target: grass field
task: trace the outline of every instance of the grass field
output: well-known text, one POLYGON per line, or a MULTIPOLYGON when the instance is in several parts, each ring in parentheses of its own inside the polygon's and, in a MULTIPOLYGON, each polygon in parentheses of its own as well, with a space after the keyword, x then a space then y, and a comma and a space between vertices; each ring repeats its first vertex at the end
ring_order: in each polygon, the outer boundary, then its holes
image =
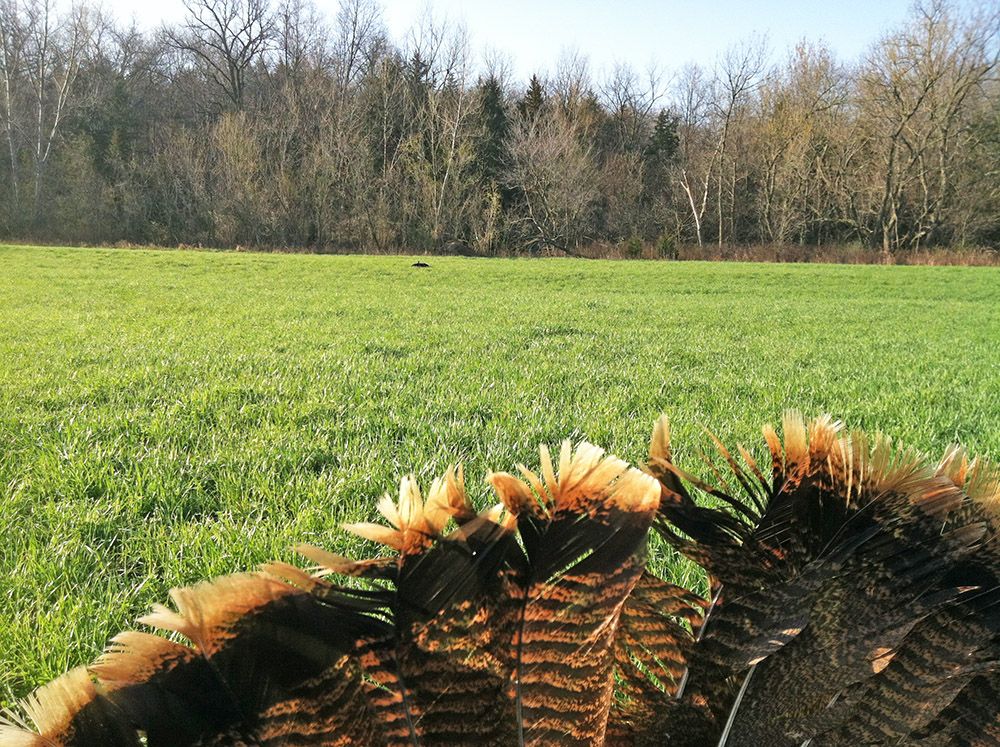
MULTIPOLYGON (((933 453, 957 440, 994 459, 1000 458, 1000 269, 518 260, 430 259, 431 269, 415 269, 403 257, 345 257, 0 247, 0 701, 7 703, 51 677, 98 654, 106 640, 176 586, 276 558, 293 559, 286 547, 304 540, 347 554, 369 554, 373 548, 339 534, 339 523, 373 515, 374 500, 412 470, 426 483, 453 460, 464 462, 472 493, 486 504, 485 470, 535 462, 537 443, 587 438, 628 459, 642 459, 653 418, 663 410, 671 415, 681 463, 694 466, 708 425, 726 441, 759 445, 759 427, 792 405, 814 415, 827 410, 854 426, 882 430, 933 453)), ((671 563, 662 548, 655 549, 658 568, 671 563)))

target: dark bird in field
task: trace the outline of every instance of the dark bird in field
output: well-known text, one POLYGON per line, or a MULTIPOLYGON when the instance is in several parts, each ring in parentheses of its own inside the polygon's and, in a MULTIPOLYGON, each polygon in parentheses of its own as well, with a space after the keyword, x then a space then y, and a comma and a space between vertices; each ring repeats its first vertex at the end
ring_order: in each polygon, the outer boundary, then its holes
POLYGON ((422 261, 417 261, 411 265, 412 267, 423 268, 428 268, 431 266, 427 263, 422 261))
POLYGON ((687 745, 820 746, 839 745, 1000 745, 1000 544, 997 540, 1000 485, 997 471, 953 448, 935 465, 882 439, 847 433, 826 416, 808 423, 791 414, 783 422, 783 437, 765 428, 770 464, 761 465, 742 447, 735 456, 718 444, 725 470, 711 466, 712 483, 691 477, 673 464, 666 421, 656 424, 648 462, 640 471, 588 444, 564 445, 555 463, 542 448, 540 470, 488 475, 499 505, 477 514, 465 493, 461 469, 450 469, 422 495, 413 479, 403 479, 398 502, 385 497, 377 506, 388 524, 354 524, 347 529, 394 550, 391 556, 353 562, 313 547, 298 548, 315 566, 305 570, 282 563, 171 592, 173 608, 157 606, 141 623, 169 634, 122 632, 93 665, 71 671, 30 696, 0 733, 1 745, 687 745), (646 569, 647 539, 653 531, 706 571, 705 594, 661 580, 646 569))

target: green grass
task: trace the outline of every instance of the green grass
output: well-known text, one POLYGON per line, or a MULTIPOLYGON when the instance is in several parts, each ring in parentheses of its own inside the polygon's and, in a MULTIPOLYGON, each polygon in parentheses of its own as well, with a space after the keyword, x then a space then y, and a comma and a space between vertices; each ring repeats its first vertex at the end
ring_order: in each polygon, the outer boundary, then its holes
MULTIPOLYGON (((827 410, 854 426, 885 432, 932 453, 957 440, 994 459, 1000 457, 1000 269, 435 259, 430 270, 412 269, 408 258, 312 256, 0 247, 0 700, 6 703, 67 668, 92 659, 110 637, 177 585, 291 556, 287 547, 305 540, 348 554, 370 554, 374 548, 337 531, 342 521, 373 517, 374 500, 412 470, 426 483, 452 461, 464 461, 472 493, 484 505, 486 469, 536 463, 537 443, 587 438, 630 460, 642 459, 655 415, 671 414, 681 463, 694 466, 708 425, 726 441, 759 445, 759 427, 793 406, 813 415, 827 410)), ((662 547, 655 548, 657 568, 672 564, 662 547)))

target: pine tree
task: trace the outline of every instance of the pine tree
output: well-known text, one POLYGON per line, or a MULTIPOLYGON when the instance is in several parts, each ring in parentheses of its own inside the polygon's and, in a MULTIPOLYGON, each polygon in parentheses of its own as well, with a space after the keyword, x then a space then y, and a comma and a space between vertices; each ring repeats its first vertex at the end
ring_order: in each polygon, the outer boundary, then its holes
POLYGON ((642 202, 656 231, 660 234, 657 244, 657 250, 660 258, 677 259, 675 235, 667 232, 668 222, 662 210, 665 200, 669 200, 669 195, 671 188, 671 167, 679 158, 678 118, 670 115, 667 110, 661 110, 657 117, 656 122, 644 152, 643 187, 642 202))
POLYGON ((646 159, 648 164, 655 167, 662 168, 674 160, 679 150, 679 139, 677 129, 677 118, 671 116, 665 108, 659 114, 648 144, 646 150, 646 159))
POLYGON ((535 118, 541 110, 544 105, 544 93, 542 85, 537 75, 532 75, 532 77, 525 95, 519 103, 518 109, 522 117, 527 118, 535 118))
POLYGON ((481 127, 481 134, 477 142, 476 153, 477 167, 485 183, 499 181, 505 162, 506 142, 510 131, 510 123, 505 105, 505 95, 500 82, 495 76, 491 75, 480 82, 479 90, 481 127))
POLYGON ((429 91, 432 85, 430 64, 424 61, 419 51, 415 51, 405 67, 405 73, 408 87, 409 103, 414 114, 420 111, 426 104, 429 91))

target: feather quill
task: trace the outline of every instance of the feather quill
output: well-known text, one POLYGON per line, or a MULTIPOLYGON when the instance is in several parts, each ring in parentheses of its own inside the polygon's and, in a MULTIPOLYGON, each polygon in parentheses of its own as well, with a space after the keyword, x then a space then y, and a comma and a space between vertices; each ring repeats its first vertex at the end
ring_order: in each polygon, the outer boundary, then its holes
POLYGON ((258 570, 171 592, 172 607, 158 605, 140 622, 162 632, 121 632, 98 661, 43 686, 0 726, 0 746, 25 747, 236 745, 706 745, 988 745, 1000 743, 1000 483, 997 470, 953 447, 936 465, 883 439, 847 432, 829 416, 808 422, 790 411, 781 429, 764 428, 771 472, 744 447, 732 451, 711 436, 732 478, 712 468, 714 483, 696 478, 674 464, 667 420, 657 421, 642 472, 588 444, 563 444, 556 459, 543 446, 537 468, 488 475, 500 504, 477 514, 467 496, 460 467, 450 468, 424 493, 411 476, 401 480, 397 499, 383 498, 376 507, 386 524, 362 523, 345 528, 390 550, 390 555, 356 562, 314 547, 299 547, 312 568, 273 562, 258 570), (706 570, 711 600, 652 576, 645 564, 650 528, 706 570))

